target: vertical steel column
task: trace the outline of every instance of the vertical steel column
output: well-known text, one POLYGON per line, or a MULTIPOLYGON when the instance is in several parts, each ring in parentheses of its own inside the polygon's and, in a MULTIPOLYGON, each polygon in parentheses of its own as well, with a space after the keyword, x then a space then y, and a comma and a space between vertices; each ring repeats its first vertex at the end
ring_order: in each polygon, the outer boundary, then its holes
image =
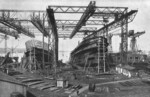
MULTIPOLYGON (((42 34, 43 36, 43 50, 42 59, 43 69, 45 69, 45 62, 44 58, 45 60, 44 55, 44 33, 42 34)), ((44 13, 43 16, 43 27, 44 25, 44 21, 45 23, 44 17, 44 13)))
POLYGON ((56 68, 58 64, 58 36, 56 39, 56 36, 54 42, 55 46, 54 44, 55 49, 54 52, 55 52, 54 56, 55 60, 55 72, 58 72, 56 71, 57 69, 56 68))
POLYGON ((43 40, 43 49, 42 54, 42 58, 43 70, 45 67, 44 68, 45 64, 44 60, 45 62, 44 57, 44 33, 42 38, 43 40))
POLYGON ((36 62, 35 53, 35 42, 34 44, 34 61, 35 71, 37 68, 36 64, 37 66, 36 62))
POLYGON ((50 64, 50 59, 49 61, 50 57, 49 59, 50 55, 49 57, 50 52, 49 48, 50 44, 50 33, 48 36, 48 64, 50 64))
POLYGON ((7 35, 5 33, 5 56, 7 52, 7 35))
POLYGON ((29 52, 30 56, 29 59, 30 57, 29 61, 29 65, 30 67, 29 68, 31 72, 32 70, 31 71, 32 67, 32 49, 31 47, 29 52))
POLYGON ((100 36, 99 38, 100 34, 99 32, 98 34, 98 38, 99 36, 98 41, 98 75, 100 72, 100 36))
MULTIPOLYGON (((106 71, 106 58, 107 52, 105 52, 106 48, 105 44, 105 40, 103 40, 103 52, 104 56, 103 54, 103 59, 104 63, 103 61, 104 65, 104 74, 106 71)), ((105 28, 106 34, 102 36, 105 37, 106 37, 107 41, 108 41, 109 38, 108 33, 108 27, 105 28)), ((107 25, 107 23, 104 24, 107 25)))
MULTIPOLYGON (((104 72, 103 70, 104 74, 106 70, 105 69, 105 47, 104 43, 105 43, 103 38, 103 55, 102 53, 103 57, 103 66, 104 66, 103 68, 104 72)), ((104 33, 103 32, 103 37, 105 37, 104 33)))
MULTIPOLYGON (((121 29, 121 62, 123 65, 127 65, 127 58, 128 44, 128 35, 127 37, 128 33, 128 19, 126 16, 126 18, 122 20, 121 29)), ((125 15, 128 11, 128 10, 127 8, 126 11, 124 13, 125 15)))
POLYGON ((59 42, 58 37, 57 27, 54 15, 54 12, 52 8, 51 10, 50 6, 47 10, 47 12, 49 20, 48 21, 50 26, 51 24, 52 29, 52 33, 54 46, 54 51, 53 49, 54 53, 54 65, 53 65, 55 69, 55 73, 56 71, 56 67, 58 63, 58 40, 59 42))

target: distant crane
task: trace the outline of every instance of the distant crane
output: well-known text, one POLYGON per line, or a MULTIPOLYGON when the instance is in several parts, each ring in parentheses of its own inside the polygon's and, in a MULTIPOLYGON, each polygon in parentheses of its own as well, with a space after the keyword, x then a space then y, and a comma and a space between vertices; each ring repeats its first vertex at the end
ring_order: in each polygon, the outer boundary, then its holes
POLYGON ((112 37, 115 36, 119 35, 120 37, 121 33, 113 33, 115 34, 109 33, 108 36, 108 44, 109 42, 108 51, 111 52, 112 52, 112 37))
POLYGON ((128 37, 132 38, 131 39, 130 46, 132 52, 137 52, 138 51, 137 47, 137 43, 136 38, 146 33, 145 32, 145 31, 134 33, 134 30, 130 30, 129 33, 128 37))
MULTIPOLYGON (((136 38, 144 34, 145 32, 145 31, 134 33, 134 30, 130 30, 128 36, 129 37, 131 38, 130 45, 131 51, 134 52, 138 51, 137 48, 137 43, 136 38)), ((108 40, 109 46, 108 48, 111 53, 112 51, 112 36, 116 36, 117 35, 121 37, 121 33, 113 33, 115 34, 110 33, 108 36, 108 40)))

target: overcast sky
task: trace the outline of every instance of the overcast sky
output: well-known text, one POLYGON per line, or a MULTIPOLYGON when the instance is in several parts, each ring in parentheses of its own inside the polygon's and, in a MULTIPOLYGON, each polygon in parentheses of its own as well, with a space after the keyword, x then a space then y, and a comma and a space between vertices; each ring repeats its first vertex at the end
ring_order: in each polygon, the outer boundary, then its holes
MULTIPOLYGON (((150 51, 150 26, 149 28, 150 22, 150 0, 95 0, 96 2, 96 6, 105 6, 124 7, 128 7, 130 11, 131 10, 134 9, 132 10, 138 9, 138 12, 133 22, 129 24, 129 30, 133 29, 135 32, 140 31, 146 31, 146 34, 143 35, 138 38, 137 39, 138 48, 143 50, 146 51, 150 51)), ((90 0, 0 0, 0 9, 10 9, 29 10, 44 10, 46 9, 48 5, 54 5, 79 6, 86 6, 89 4, 90 0)), ((78 42, 77 40, 73 41, 73 40, 68 39, 64 41, 61 40, 60 43, 60 50, 66 49, 66 51, 72 50, 77 44, 78 42)), ((25 47, 24 44, 24 42, 31 38, 26 37, 25 38, 23 34, 19 40, 22 40, 20 41, 16 40, 12 39, 12 38, 8 40, 8 44, 11 48, 11 45, 18 45, 18 47, 25 47)), ((120 38, 116 36, 113 39, 113 49, 114 51, 118 51, 119 47, 120 38)), ((4 45, 5 44, 1 43, 0 47, 4 47, 4 45)), ((42 39, 41 36, 39 39, 43 40, 42 39)), ((129 41, 130 43, 130 40, 129 41)))

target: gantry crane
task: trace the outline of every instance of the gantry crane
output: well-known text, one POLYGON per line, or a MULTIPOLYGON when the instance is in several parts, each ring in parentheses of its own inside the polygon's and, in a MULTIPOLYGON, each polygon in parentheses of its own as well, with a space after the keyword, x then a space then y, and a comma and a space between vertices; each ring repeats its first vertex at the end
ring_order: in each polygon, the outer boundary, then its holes
MULTIPOLYGON (((131 38, 130 45, 131 50, 132 52, 136 52, 138 50, 137 47, 137 43, 136 38, 144 34, 146 32, 144 31, 139 32, 135 33, 134 34, 134 30, 130 30, 128 36, 129 37, 131 38)), ((115 34, 109 33, 108 37, 109 49, 110 53, 112 50, 112 37, 115 36, 120 36, 121 38, 121 33, 113 33, 115 34)))
POLYGON ((145 31, 134 33, 134 30, 130 30, 129 33, 128 37, 132 38, 131 39, 130 46, 132 52, 137 52, 138 51, 137 47, 137 43, 136 38, 144 34, 145 32, 145 31))
POLYGON ((121 36, 121 33, 113 33, 115 34, 109 33, 108 36, 108 40, 109 46, 108 47, 108 51, 110 52, 114 51, 112 49, 112 37, 115 36, 121 36))

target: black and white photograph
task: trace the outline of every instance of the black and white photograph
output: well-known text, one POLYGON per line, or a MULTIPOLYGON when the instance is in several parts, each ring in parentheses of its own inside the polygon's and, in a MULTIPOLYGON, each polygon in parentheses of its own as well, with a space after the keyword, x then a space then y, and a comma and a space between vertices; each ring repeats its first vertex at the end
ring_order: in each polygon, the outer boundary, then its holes
POLYGON ((150 97, 150 0, 0 0, 0 97, 150 97))

